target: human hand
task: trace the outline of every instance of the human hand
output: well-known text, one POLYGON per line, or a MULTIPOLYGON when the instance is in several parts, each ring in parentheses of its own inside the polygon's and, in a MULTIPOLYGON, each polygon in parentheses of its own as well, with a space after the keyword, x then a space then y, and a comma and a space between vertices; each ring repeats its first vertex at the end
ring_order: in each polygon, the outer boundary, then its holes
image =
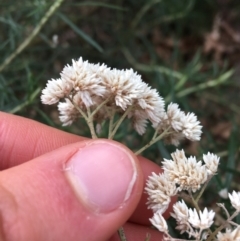
POLYGON ((142 191, 147 178, 151 172, 161 172, 160 167, 143 157, 137 157, 127 148, 121 144, 114 141, 100 139, 96 140, 91 140, 71 134, 63 132, 28 119, 0 112, 0 169, 0 213, 1 217, 0 240, 9 241, 39 241, 43 240, 64 241, 78 240, 95 241, 108 240, 115 241, 120 240, 116 232, 122 225, 128 241, 145 240, 147 233, 151 235, 151 241, 161 240, 162 234, 150 228, 149 218, 152 216, 152 212, 146 208, 146 196, 142 191))

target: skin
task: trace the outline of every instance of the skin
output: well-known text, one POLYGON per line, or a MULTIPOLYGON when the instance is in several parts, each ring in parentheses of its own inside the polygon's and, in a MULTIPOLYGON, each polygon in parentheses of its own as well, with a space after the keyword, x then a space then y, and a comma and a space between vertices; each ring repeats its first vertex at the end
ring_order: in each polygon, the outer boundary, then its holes
MULTIPOLYGON (((152 212, 146 208, 146 195, 143 190, 147 178, 152 172, 161 173, 161 168, 149 160, 140 156, 136 157, 133 153, 121 144, 110 140, 103 140, 103 142, 116 144, 132 157, 137 167, 137 179, 130 197, 121 209, 117 209, 107 213, 102 213, 97 215, 83 203, 67 180, 66 176, 62 169, 63 163, 68 159, 80 148, 84 147, 93 141, 82 137, 67 133, 39 123, 32 120, 0 112, 0 222, 0 240, 6 241, 47 240, 65 241, 78 240, 96 241, 107 240, 116 241, 120 239, 116 232, 120 226, 124 226, 124 230, 128 241, 141 240, 145 240, 147 233, 151 235, 151 241, 162 240, 162 234, 154 229, 150 228, 149 218, 152 217, 152 212)), ((169 216, 170 209, 165 213, 165 217, 169 216)))

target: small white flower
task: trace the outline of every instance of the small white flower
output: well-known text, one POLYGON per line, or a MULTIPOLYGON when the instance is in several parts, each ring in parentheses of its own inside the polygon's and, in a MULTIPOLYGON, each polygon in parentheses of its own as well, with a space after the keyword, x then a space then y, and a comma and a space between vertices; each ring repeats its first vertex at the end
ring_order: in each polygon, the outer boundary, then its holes
POLYGON ((58 105, 58 109, 60 114, 59 117, 60 120, 63 124, 63 126, 67 126, 72 124, 74 120, 76 120, 79 116, 80 118, 80 113, 78 111, 71 102, 67 99, 66 98, 65 102, 59 102, 58 105))
MULTIPOLYGON (((87 62, 89 61, 83 61, 83 59, 79 57, 79 60, 75 61, 76 60, 72 60, 72 65, 68 65, 65 67, 60 75, 63 82, 70 83, 73 85, 73 89, 81 98, 83 103, 88 107, 92 106, 94 103, 93 98, 99 96, 103 97, 106 93, 106 88, 103 86, 101 77, 98 76, 97 66, 95 69, 94 66, 96 66, 87 62)), ((106 69, 108 68, 104 65, 106 69)), ((98 66, 99 68, 99 65, 95 65, 98 66)))
POLYGON ((159 95, 156 89, 154 89, 150 88, 147 84, 144 83, 142 86, 143 91, 142 91, 141 95, 139 95, 136 108, 141 110, 144 111, 146 117, 144 118, 148 118, 151 121, 154 126, 158 124, 163 116, 165 112, 164 110, 164 106, 165 104, 163 98, 159 96, 159 95), (139 108, 137 107, 138 105, 139 107, 139 108))
POLYGON ((67 97, 68 97, 71 92, 73 87, 72 83, 63 81, 62 79, 53 79, 48 81, 46 88, 42 90, 41 100, 43 104, 46 104, 51 105, 56 103, 61 99, 67 97))
POLYGON ((120 107, 124 110, 126 110, 128 106, 132 105, 134 102, 136 100, 141 96, 144 90, 144 83, 142 80, 140 75, 139 75, 131 69, 123 70, 113 69, 106 74, 102 80, 103 80, 103 84, 105 87, 110 97, 111 95, 115 102, 116 106, 120 107))
POLYGON ((155 226, 159 231, 164 233, 168 233, 168 227, 166 221, 160 212, 156 212, 156 214, 155 212, 153 218, 151 218, 149 219, 153 226, 155 226))
POLYGON ((219 160, 220 158, 218 156, 208 152, 208 154, 207 155, 203 155, 203 161, 205 162, 207 170, 209 174, 210 175, 214 175, 217 171, 217 169, 219 164, 219 160))
POLYGON ((230 192, 228 195, 232 206, 237 210, 240 211, 240 192, 233 191, 231 195, 230 192))
POLYGON ((192 141, 198 141, 200 140, 202 131, 201 132, 202 127, 197 119, 196 115, 193 113, 189 113, 184 117, 183 124, 183 133, 186 138, 192 141))
POLYGON ((186 138, 192 141, 196 141, 200 140, 201 133, 202 133, 201 129, 202 127, 197 119, 197 117, 192 113, 188 113, 186 116, 184 112, 180 110, 178 104, 172 103, 170 103, 167 108, 167 112, 162 112, 160 119, 161 119, 159 123, 158 124, 154 124, 153 127, 158 129, 158 131, 160 134, 165 131, 164 130, 168 129, 168 134, 164 137, 164 141, 169 144, 172 144, 177 146, 182 139, 186 138))
POLYGON ((185 116, 184 112, 182 111, 178 108, 178 104, 172 103, 171 102, 168 106, 167 111, 167 119, 169 123, 175 131, 180 132, 178 131, 182 131, 183 125, 183 120, 185 116))
POLYGON ((193 227, 198 228, 202 230, 209 228, 212 225, 214 216, 215 216, 215 212, 212 211, 212 210, 208 212, 207 208, 205 208, 203 212, 201 211, 199 211, 199 216, 196 209, 189 209, 189 220, 188 218, 189 223, 191 223, 193 227))
POLYGON ((177 189, 174 183, 168 180, 165 174, 166 173, 164 173, 157 175, 156 173, 152 173, 152 174, 147 181, 145 189, 148 195, 148 203, 147 201, 148 208, 153 210, 153 212, 159 212, 164 213, 168 207, 172 196, 176 195, 177 191, 177 189))
POLYGON ((219 232, 217 235, 217 237, 218 241, 240 241, 240 227, 238 226, 237 228, 232 231, 231 229, 226 229, 226 232, 224 233, 219 232))
POLYGON ((201 161, 197 161, 195 157, 192 157, 186 158, 185 154, 183 150, 181 151, 177 150, 177 151, 171 154, 173 160, 169 160, 165 159, 162 163, 163 164, 163 168, 170 181, 175 183, 175 184, 179 185, 178 189, 179 191, 184 190, 190 190, 194 192, 196 192, 201 186, 201 184, 205 183, 207 179, 207 173, 205 165, 204 164, 203 166, 201 161))
POLYGON ((175 218, 177 223, 176 229, 181 231, 179 232, 181 233, 185 232, 190 229, 189 228, 188 220, 189 214, 188 208, 185 202, 182 199, 182 203, 181 201, 179 201, 173 205, 173 209, 174 213, 171 213, 171 216, 175 218))
POLYGON ((173 206, 173 211, 175 212, 170 215, 175 218, 177 221, 182 222, 187 222, 188 220, 188 208, 185 202, 184 201, 183 199, 181 203, 181 201, 176 202, 173 206))

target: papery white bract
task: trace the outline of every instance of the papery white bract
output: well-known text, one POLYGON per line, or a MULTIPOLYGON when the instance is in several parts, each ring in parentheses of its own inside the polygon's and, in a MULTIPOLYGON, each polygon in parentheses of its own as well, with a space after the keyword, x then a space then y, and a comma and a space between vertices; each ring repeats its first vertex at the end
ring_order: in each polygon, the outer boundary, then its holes
POLYGON ((231 195, 230 192, 228 195, 232 206, 237 210, 240 211, 240 192, 233 191, 231 195))
POLYGON ((200 138, 202 131, 201 132, 202 127, 197 119, 197 117, 192 113, 188 113, 186 116, 184 112, 180 110, 178 104, 172 103, 170 103, 167 108, 166 112, 161 114, 161 120, 157 125, 155 124, 153 125, 159 132, 160 135, 164 130, 169 129, 168 134, 164 137, 164 141, 167 143, 172 144, 177 146, 182 139, 186 138, 192 141, 196 141, 200 140, 200 138))
POLYGON ((186 138, 192 141, 199 141, 201 136, 202 130, 201 132, 202 127, 197 119, 196 115, 193 113, 188 113, 183 120, 183 128, 182 132, 186 138))
POLYGON ((177 223, 176 229, 181 231, 179 232, 181 233, 186 232, 189 228, 188 220, 189 216, 189 211, 187 206, 185 202, 182 199, 182 203, 181 201, 176 202, 173 206, 173 209, 174 213, 171 213, 171 216, 174 217, 177 223))
POLYGON ((148 195, 148 199, 147 203, 148 207, 149 208, 153 210, 153 212, 157 212, 164 213, 168 207, 171 201, 171 197, 177 194, 177 189, 174 183, 168 180, 165 174, 163 173, 162 173, 158 175, 156 173, 152 173, 152 175, 148 178, 145 189, 148 195))
POLYGON ((207 155, 203 155, 203 161, 205 162, 207 170, 209 174, 210 175, 214 175, 217 171, 218 166, 219 164, 219 160, 220 158, 218 156, 208 152, 207 155))
POLYGON ((188 221, 190 222, 193 227, 198 228, 202 230, 209 228, 213 223, 213 219, 215 215, 215 212, 211 210, 210 209, 209 213, 206 207, 203 212, 201 211, 199 211, 199 215, 196 209, 195 208, 193 209, 189 209, 189 217, 188 221))
POLYGON ((164 233, 168 233, 168 227, 166 221, 162 215, 161 212, 155 212, 153 217, 149 219, 153 226, 155 226, 159 231, 164 233))
POLYGON ((73 88, 73 86, 71 82, 67 82, 62 80, 63 79, 51 79, 53 80, 49 80, 45 89, 43 89, 41 99, 42 103, 50 105, 57 103, 60 99, 64 98, 69 96, 73 88))
POLYGON ((170 181, 175 183, 175 184, 179 185, 179 190, 187 190, 195 192, 201 187, 201 184, 205 183, 207 179, 207 173, 205 165, 204 164, 203 166, 201 161, 197 161, 195 157, 192 157, 186 158, 185 154, 183 150, 181 151, 177 150, 177 151, 171 154, 173 160, 170 160, 164 159, 163 166, 163 168, 170 181))

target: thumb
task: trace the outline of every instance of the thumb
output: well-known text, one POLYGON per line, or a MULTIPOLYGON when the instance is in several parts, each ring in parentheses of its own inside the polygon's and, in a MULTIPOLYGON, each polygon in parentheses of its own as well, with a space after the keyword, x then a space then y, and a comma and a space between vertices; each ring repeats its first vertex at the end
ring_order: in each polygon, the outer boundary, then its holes
POLYGON ((21 241, 32 240, 56 241, 77 240, 97 241, 106 240, 126 221, 133 212, 137 205, 142 194, 143 182, 143 176, 136 157, 129 149, 117 142, 101 139, 78 142, 61 148, 46 154, 26 163, 4 171, 0 172, 0 210, 2 227, 0 227, 0 236, 1 240, 13 241, 17 240, 21 241))

